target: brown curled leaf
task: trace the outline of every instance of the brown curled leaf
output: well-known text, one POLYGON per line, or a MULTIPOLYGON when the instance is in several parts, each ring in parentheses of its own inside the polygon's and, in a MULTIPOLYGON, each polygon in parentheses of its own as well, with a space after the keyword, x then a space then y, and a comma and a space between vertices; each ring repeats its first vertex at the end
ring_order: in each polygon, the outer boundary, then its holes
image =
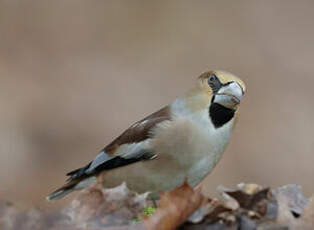
POLYGON ((265 199, 267 199, 269 190, 270 189, 266 188, 254 194, 248 194, 242 191, 225 192, 232 197, 239 203, 240 207, 246 209, 251 210, 261 201, 265 199))
POLYGON ((195 190, 188 185, 187 180, 183 185, 169 192, 161 193, 161 199, 158 207, 155 214, 148 218, 144 219, 144 223, 145 227, 149 230, 170 230, 174 229, 182 224, 192 214, 199 208, 205 199, 200 190, 195 190))

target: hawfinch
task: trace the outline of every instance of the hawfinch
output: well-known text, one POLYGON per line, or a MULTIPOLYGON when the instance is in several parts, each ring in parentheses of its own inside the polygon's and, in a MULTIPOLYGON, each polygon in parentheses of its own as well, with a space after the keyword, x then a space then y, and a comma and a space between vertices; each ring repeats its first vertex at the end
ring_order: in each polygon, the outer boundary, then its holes
POLYGON ((59 199, 73 191, 85 188, 98 178, 97 180, 102 182, 104 187, 115 187, 125 181, 130 189, 137 192, 150 192, 155 195, 160 191, 167 191, 181 185, 186 177, 190 186, 197 186, 213 169, 222 156, 228 142, 236 120, 239 105, 245 90, 245 85, 239 78, 230 73, 222 71, 211 71, 203 73, 198 79, 195 86, 190 90, 167 106, 135 123, 103 149, 98 154, 91 162, 84 166, 68 173, 68 183, 51 194, 46 199, 51 200, 59 199))

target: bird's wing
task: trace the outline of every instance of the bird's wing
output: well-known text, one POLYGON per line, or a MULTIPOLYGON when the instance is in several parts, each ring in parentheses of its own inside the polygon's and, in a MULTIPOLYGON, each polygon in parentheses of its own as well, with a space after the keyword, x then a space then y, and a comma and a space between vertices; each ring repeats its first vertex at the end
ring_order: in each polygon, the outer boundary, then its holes
POLYGON ((153 135, 152 131, 156 125, 162 122, 170 119, 170 111, 168 106, 135 123, 101 151, 98 154, 91 162, 84 167, 74 170, 68 173, 69 181, 90 175, 95 174, 104 170, 107 170, 119 167, 139 161, 144 160, 153 159, 156 155, 150 147, 150 139, 153 135))

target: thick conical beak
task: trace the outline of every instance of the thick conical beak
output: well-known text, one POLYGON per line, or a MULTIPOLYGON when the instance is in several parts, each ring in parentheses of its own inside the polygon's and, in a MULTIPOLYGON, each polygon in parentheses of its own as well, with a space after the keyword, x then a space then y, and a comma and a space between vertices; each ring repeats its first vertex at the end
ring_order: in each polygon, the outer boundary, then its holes
POLYGON ((236 108, 236 107, 240 102, 242 98, 243 94, 243 91, 241 87, 238 83, 234 82, 231 83, 227 85, 223 86, 222 86, 216 94, 214 100, 214 102, 222 105, 225 107, 232 109, 236 108))

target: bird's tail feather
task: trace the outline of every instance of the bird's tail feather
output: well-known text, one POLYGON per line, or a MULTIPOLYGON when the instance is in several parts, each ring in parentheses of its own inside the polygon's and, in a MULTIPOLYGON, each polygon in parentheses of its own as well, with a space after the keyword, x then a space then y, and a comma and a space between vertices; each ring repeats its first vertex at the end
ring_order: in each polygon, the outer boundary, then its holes
POLYGON ((94 176, 91 177, 83 178, 73 180, 69 182, 60 188, 48 195, 46 198, 49 201, 57 200, 62 198, 68 194, 76 190, 79 190, 85 188, 89 185, 96 180, 94 176))
POLYGON ((74 183, 70 183, 72 182, 69 183, 58 189, 53 192, 46 197, 47 200, 50 201, 57 200, 62 198, 73 191, 74 189, 74 188, 78 182, 74 183))

